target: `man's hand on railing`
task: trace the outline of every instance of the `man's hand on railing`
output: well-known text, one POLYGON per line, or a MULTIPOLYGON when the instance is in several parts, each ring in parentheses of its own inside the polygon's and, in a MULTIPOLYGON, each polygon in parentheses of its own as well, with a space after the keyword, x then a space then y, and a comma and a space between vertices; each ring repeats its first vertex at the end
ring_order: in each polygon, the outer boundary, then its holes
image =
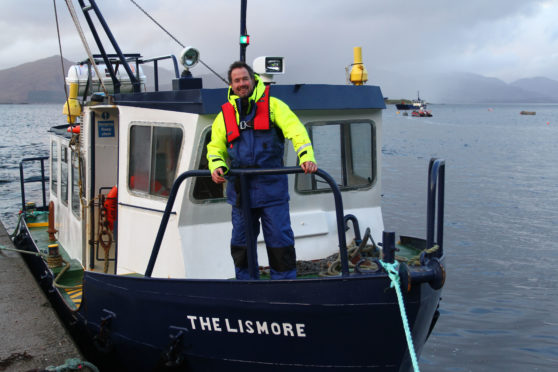
POLYGON ((306 174, 309 173, 315 173, 318 169, 317 164, 311 161, 306 161, 300 165, 306 174))
POLYGON ((223 176, 225 172, 225 170, 223 167, 219 167, 213 171, 211 176, 214 183, 219 184, 223 183, 225 182, 225 178, 223 176))

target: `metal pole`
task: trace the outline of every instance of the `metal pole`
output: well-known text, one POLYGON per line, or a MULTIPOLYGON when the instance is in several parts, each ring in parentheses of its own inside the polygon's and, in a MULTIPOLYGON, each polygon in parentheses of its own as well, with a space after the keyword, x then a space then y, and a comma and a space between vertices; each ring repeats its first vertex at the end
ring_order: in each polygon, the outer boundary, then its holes
POLYGON ((429 163, 428 172, 427 200, 427 227, 426 231, 427 235, 426 242, 426 249, 432 248, 434 237, 434 221, 435 217, 434 213, 435 203, 434 195, 435 195, 436 180, 433 176, 433 167, 435 162, 435 158, 431 158, 429 163))
POLYGON ((383 258, 382 260, 387 263, 395 263, 395 232, 388 232, 384 231, 383 233, 382 246, 383 258))
POLYGON ((43 208, 46 208, 46 191, 45 178, 45 174, 44 159, 41 159, 41 174, 42 192, 43 208))
POLYGON ((22 212, 24 213, 26 209, 25 208, 25 197, 24 184, 25 182, 23 168, 23 161, 21 161, 20 164, 20 185, 21 189, 22 207, 22 212))
POLYGON ((440 164, 439 170, 438 185, 438 193, 437 226, 437 243, 439 247, 439 256, 441 257, 443 254, 443 236, 444 214, 445 176, 445 163, 443 160, 439 160, 440 164))
POLYGON ((138 79, 134 75, 120 48, 109 27, 99 9, 95 1, 96 0, 90 0, 90 4, 92 5, 100 23, 104 30, 121 62, 129 77, 132 83, 134 92, 140 92, 140 83, 138 79))
POLYGON ((442 253, 443 235, 444 194, 445 190, 444 180, 445 176, 445 160, 432 158, 429 163, 428 178, 427 212, 427 231, 426 248, 432 248, 433 244, 438 244, 440 248, 440 257, 442 253), (434 238, 435 224, 437 229, 437 242, 434 242, 434 238), (436 192, 438 193, 437 198, 436 197, 436 192))
MULTIPOLYGON (((86 7, 84 1, 85 0, 78 0, 87 23, 98 47, 104 61, 107 69, 109 72, 113 85, 114 93, 119 93, 121 83, 116 77, 115 72, 104 48, 100 38, 97 32, 93 22, 88 12, 89 10, 94 9, 90 6, 86 7)), ((97 76, 101 82, 102 82, 102 76, 97 76)), ((97 64, 97 62, 94 63, 97 64)))
POLYGON ((99 22, 100 23, 120 60, 121 63, 128 75, 132 84, 134 92, 140 92, 140 82, 133 73, 111 31, 95 1, 96 0, 89 0, 90 5, 86 7, 83 0, 79 0, 80 5, 87 22, 99 49, 103 57, 106 67, 109 71, 114 87, 114 93, 120 93, 120 81, 116 78, 116 74, 105 51, 101 41, 97 33, 92 20, 88 13, 92 9, 96 15, 99 22))
MULTIPOLYGON (((91 112, 90 119, 89 127, 92 128, 90 135, 90 148, 91 146, 90 155, 91 168, 90 179, 91 184, 90 187, 90 196, 89 196, 92 201, 95 196, 95 184, 96 180, 95 173, 96 161, 95 138, 96 134, 95 121, 95 112, 91 112)), ((89 265, 90 269, 94 269, 95 267, 95 207, 89 209, 90 211, 90 236, 89 243, 90 247, 89 258, 89 265)))
POLYGON ((159 91, 158 78, 158 62, 156 59, 154 62, 154 77, 155 91, 159 91))
MULTIPOLYGON (((247 34, 246 25, 247 2, 247 1, 248 0, 241 0, 241 13, 240 32, 240 36, 244 36, 247 34)), ((246 58, 246 44, 245 44, 240 43, 240 61, 245 62, 246 58)))

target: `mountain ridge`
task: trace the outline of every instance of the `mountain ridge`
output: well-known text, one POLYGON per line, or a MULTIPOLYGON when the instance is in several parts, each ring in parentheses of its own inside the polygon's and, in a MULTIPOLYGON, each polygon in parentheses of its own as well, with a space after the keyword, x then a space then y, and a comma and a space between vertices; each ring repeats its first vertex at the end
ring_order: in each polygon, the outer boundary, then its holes
MULTIPOLYGON (((370 69, 368 84, 379 85, 385 97, 415 98, 419 91, 423 99, 433 103, 558 103, 558 81, 543 77, 526 78, 507 83, 499 79, 472 73, 460 72, 432 74, 410 74, 370 69)), ((60 103, 65 100, 64 81, 59 54, 49 57, 26 63, 0 71, 0 103, 60 103)), ((174 72, 159 66, 159 90, 171 90, 171 82, 174 77, 174 72)), ((213 75, 202 75, 205 88, 224 87, 223 81, 213 75)), ((303 77, 293 74, 281 78, 281 83, 289 84, 300 83, 303 77)), ((154 71, 147 66, 142 69, 147 78, 148 89, 152 90, 154 71)), ((75 63, 64 58, 64 73, 75 63)), ((314 81, 320 78, 316 75, 314 81)))

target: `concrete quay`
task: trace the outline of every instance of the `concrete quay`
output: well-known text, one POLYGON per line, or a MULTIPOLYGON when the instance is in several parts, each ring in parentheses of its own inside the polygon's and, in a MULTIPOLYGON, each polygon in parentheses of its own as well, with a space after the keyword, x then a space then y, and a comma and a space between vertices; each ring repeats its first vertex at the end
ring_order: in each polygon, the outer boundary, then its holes
MULTIPOLYGON (((0 250, 0 371, 18 371, 43 370, 50 366, 62 366, 68 358, 84 359, 45 296, 32 276, 19 253, 0 250)), ((9 248, 14 247, 4 226, 0 221, 0 245, 9 248)))

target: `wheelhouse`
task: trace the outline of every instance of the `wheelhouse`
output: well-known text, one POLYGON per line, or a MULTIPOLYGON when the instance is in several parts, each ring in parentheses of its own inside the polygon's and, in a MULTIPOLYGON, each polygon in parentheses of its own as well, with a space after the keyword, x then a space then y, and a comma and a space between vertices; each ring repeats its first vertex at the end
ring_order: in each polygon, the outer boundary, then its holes
MULTIPOLYGON (((210 138, 212 123, 226 97, 226 89, 201 89, 115 94, 113 103, 89 101, 84 107, 79 135, 72 135, 60 128, 53 130, 51 138, 51 167, 50 197, 55 205, 56 223, 64 233, 59 236, 60 243, 81 258, 80 263, 89 270, 99 270, 108 266, 108 272, 118 274, 140 274, 144 272, 171 187, 177 175, 191 169, 207 169, 206 146, 210 138), (113 231, 107 232, 104 219, 106 195, 115 185, 118 191, 116 220, 113 231), (108 234, 111 242, 107 249, 108 234)), ((320 85, 272 86, 272 94, 288 103, 305 125, 312 139, 319 167, 330 173, 342 191, 346 212, 364 221, 371 221, 372 237, 380 241, 383 227, 380 205, 380 165, 381 111, 385 106, 379 88, 371 86, 351 87, 320 85)), ((176 201, 153 273, 155 277, 188 278, 228 278, 235 277, 229 254, 230 226, 230 209, 225 200, 225 187, 214 184, 207 176, 186 181, 176 201)), ((298 174, 289 178, 291 216, 298 260, 316 260, 338 251, 335 227, 335 207, 328 187, 314 175, 298 174)), ((284 165, 295 166, 297 159, 291 145, 286 145, 284 165)), ((263 237, 259 237, 259 258, 261 265, 267 266, 263 237)))

